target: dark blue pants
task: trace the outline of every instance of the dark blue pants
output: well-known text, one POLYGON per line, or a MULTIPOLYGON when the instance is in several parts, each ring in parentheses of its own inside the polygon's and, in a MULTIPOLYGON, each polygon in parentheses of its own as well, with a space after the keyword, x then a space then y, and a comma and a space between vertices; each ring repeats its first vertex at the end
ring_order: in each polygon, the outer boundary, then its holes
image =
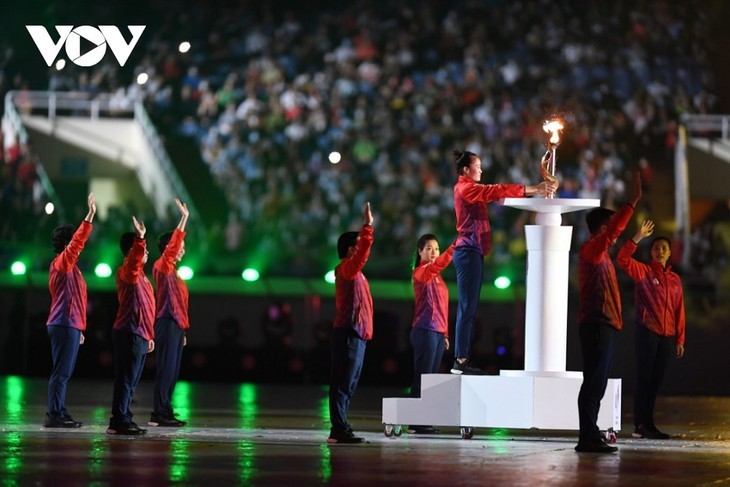
POLYGON ((168 318, 160 318, 154 324, 155 334, 156 372, 153 394, 153 413, 166 417, 173 417, 173 410, 171 401, 175 386, 179 376, 185 336, 184 330, 181 329, 175 320, 168 318))
POLYGON ((484 257, 478 251, 458 248, 454 251, 453 262, 456 272, 458 292, 458 303, 455 330, 455 347, 454 352, 456 358, 469 358, 470 354, 473 326, 476 317, 481 290, 483 277, 484 257))
POLYGON ((331 339, 331 378, 329 392, 329 409, 332 426, 331 430, 332 434, 343 433, 353 430, 347 420, 347 415, 352 397, 356 389, 361 374, 367 342, 359 337, 354 330, 347 328, 333 328, 331 339))
POLYGON ((46 327, 50 340, 53 363, 53 367, 48 386, 48 415, 55 417, 64 417, 67 413, 65 404, 67 384, 71 377, 74 369, 80 344, 81 331, 72 327, 52 325, 46 327))
POLYGON ((411 329, 410 340, 413 349, 414 363, 414 372, 411 389, 411 397, 421 397, 421 374, 438 373, 445 347, 445 337, 443 333, 416 327, 411 329))
POLYGON ((130 409, 133 394, 141 378, 148 347, 148 341, 136 334, 124 331, 112 330, 112 338, 114 353, 114 364, 115 374, 112 407, 112 417, 109 424, 111 428, 131 424, 133 415, 130 409))
POLYGON ((655 427, 654 418, 654 409, 659 387, 662 381, 669 360, 675 353, 675 345, 676 341, 674 336, 665 337, 657 335, 641 325, 635 324, 635 350, 637 383, 634 393, 634 422, 635 426, 655 427))
POLYGON ((579 422, 580 431, 578 440, 588 442, 595 442, 601 439, 600 431, 597 425, 598 416, 601 400, 604 396, 610 369, 613 359, 618 330, 605 324, 589 323, 581 323, 579 327, 579 332, 583 362, 583 379, 578 398, 579 422))

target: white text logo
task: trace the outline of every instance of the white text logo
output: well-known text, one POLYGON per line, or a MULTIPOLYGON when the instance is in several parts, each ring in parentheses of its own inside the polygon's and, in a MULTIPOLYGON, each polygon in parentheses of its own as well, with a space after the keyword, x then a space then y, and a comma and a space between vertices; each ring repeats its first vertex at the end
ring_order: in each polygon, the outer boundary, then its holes
POLYGON ((83 25, 76 27, 69 25, 54 26, 60 38, 55 43, 44 26, 36 25, 27 25, 26 28, 30 34, 48 66, 52 65, 61 49, 65 45, 66 54, 71 62, 82 67, 89 67, 98 64, 106 53, 107 44, 121 66, 125 64, 146 26, 136 25, 127 26, 132 36, 131 42, 127 43, 117 26, 107 25, 101 25, 97 28, 89 25, 83 25), (96 46, 81 54, 81 38, 96 46))

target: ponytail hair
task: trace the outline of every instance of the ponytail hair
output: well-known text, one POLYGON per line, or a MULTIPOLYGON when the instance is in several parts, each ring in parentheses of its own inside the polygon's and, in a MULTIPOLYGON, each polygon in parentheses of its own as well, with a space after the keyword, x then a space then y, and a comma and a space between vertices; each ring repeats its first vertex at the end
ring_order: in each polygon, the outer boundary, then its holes
POLYGON ((419 250, 423 250, 427 242, 431 240, 437 241, 437 237, 433 234, 428 233, 422 235, 417 242, 417 249, 414 253, 412 265, 412 269, 416 269, 419 265, 421 260, 419 250))
POLYGON ((473 158, 478 157, 473 152, 467 151, 454 150, 453 153, 454 158, 456 167, 456 171, 458 175, 462 175, 464 168, 469 166, 473 160, 473 158))

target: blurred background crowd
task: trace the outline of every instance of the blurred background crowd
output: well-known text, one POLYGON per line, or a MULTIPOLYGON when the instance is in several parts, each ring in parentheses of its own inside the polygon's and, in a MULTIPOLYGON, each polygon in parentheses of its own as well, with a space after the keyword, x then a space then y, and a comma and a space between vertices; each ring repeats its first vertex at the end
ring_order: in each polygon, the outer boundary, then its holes
MULTIPOLYGON (((647 191, 658 172, 671 176, 679 117, 685 113, 711 113, 717 109, 709 36, 713 12, 700 10, 697 2, 462 1, 458 2, 322 2, 315 8, 296 2, 268 2, 253 9, 248 3, 160 0, 152 3, 145 38, 136 50, 136 63, 123 72, 112 58, 94 68, 51 69, 38 85, 20 68, 0 76, 2 91, 34 88, 75 92, 92 98, 106 93, 121 107, 142 99, 168 141, 188 139, 200 150, 196 162, 206 166, 227 202, 227 211, 211 228, 210 245, 229 254, 276 254, 269 264, 271 274, 316 275, 333 260, 334 239, 341 231, 358 226, 363 202, 371 201, 378 220, 372 272, 381 277, 404 277, 416 238, 427 231, 439 235, 445 245, 455 237, 452 190, 456 178, 451 151, 464 148, 481 155, 485 171, 483 182, 537 183, 540 179, 539 162, 547 135, 540 129, 545 119, 556 115, 568 122, 557 158, 562 197, 600 198, 608 207, 621 203, 632 172, 641 171, 647 191), (339 164, 329 162, 332 151, 342 155, 339 164), (145 84, 136 83, 140 72, 149 75, 145 84), (178 50, 182 41, 190 42, 189 52, 178 50)), ((33 155, 23 148, 12 148, 3 154, 2 201, 4 216, 41 212, 33 155)), ((521 234, 526 215, 490 205, 495 237, 494 263, 524 256, 521 234)), ((5 239, 23 230, 10 218, 3 218, 2 234, 5 239)), ((651 214, 657 201, 673 211, 669 198, 645 198, 644 214, 651 214)), ((696 245, 713 245, 712 229, 698 230, 696 245)), ((0 67, 17 65, 12 48, 4 47, 0 67)), ((585 230, 579 226, 575 239, 583 239, 585 230)))

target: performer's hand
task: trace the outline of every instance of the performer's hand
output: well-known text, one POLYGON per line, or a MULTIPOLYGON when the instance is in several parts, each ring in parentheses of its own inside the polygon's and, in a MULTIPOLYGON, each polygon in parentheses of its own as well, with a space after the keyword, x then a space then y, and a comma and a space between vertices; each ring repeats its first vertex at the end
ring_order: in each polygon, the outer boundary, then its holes
POLYGON ((175 202, 182 216, 187 218, 189 215, 189 211, 187 208, 186 204, 181 202, 181 200, 176 198, 175 202))
POLYGON ((678 358, 682 358, 684 354, 684 346, 679 344, 677 344, 676 347, 676 357, 678 358))
POLYGON ((96 212, 95 197, 94 192, 90 193, 87 199, 88 209, 89 209, 87 214, 85 218, 85 221, 92 223, 94 216, 96 212))
POLYGON ((155 344, 154 340, 150 340, 148 343, 148 347, 147 352, 149 353, 155 350, 155 344))
POLYGON ((632 197, 629 203, 635 208, 642 195, 642 185, 640 172, 637 171, 634 176, 633 183, 633 192, 632 197))
POLYGON ((654 225, 653 221, 649 220, 645 220, 642 224, 640 230, 639 230, 643 237, 647 237, 651 235, 653 233, 655 225, 654 225))
POLYGON ((142 221, 138 221, 135 216, 132 217, 133 221, 133 224, 138 237, 143 239, 146 232, 146 228, 143 222, 142 221))
POLYGON ((188 336, 184 335, 183 344, 183 346, 186 346, 187 344, 187 337, 188 336))
POLYGON ((372 226, 374 220, 373 217, 370 206, 370 202, 366 202, 364 212, 364 221, 365 225, 369 225, 372 226))
POLYGON ((447 338, 445 338, 445 350, 449 350, 450 346, 449 339, 447 338))
POLYGON ((85 337, 83 333, 81 333, 80 336, 80 345, 83 345, 85 341, 85 337))

